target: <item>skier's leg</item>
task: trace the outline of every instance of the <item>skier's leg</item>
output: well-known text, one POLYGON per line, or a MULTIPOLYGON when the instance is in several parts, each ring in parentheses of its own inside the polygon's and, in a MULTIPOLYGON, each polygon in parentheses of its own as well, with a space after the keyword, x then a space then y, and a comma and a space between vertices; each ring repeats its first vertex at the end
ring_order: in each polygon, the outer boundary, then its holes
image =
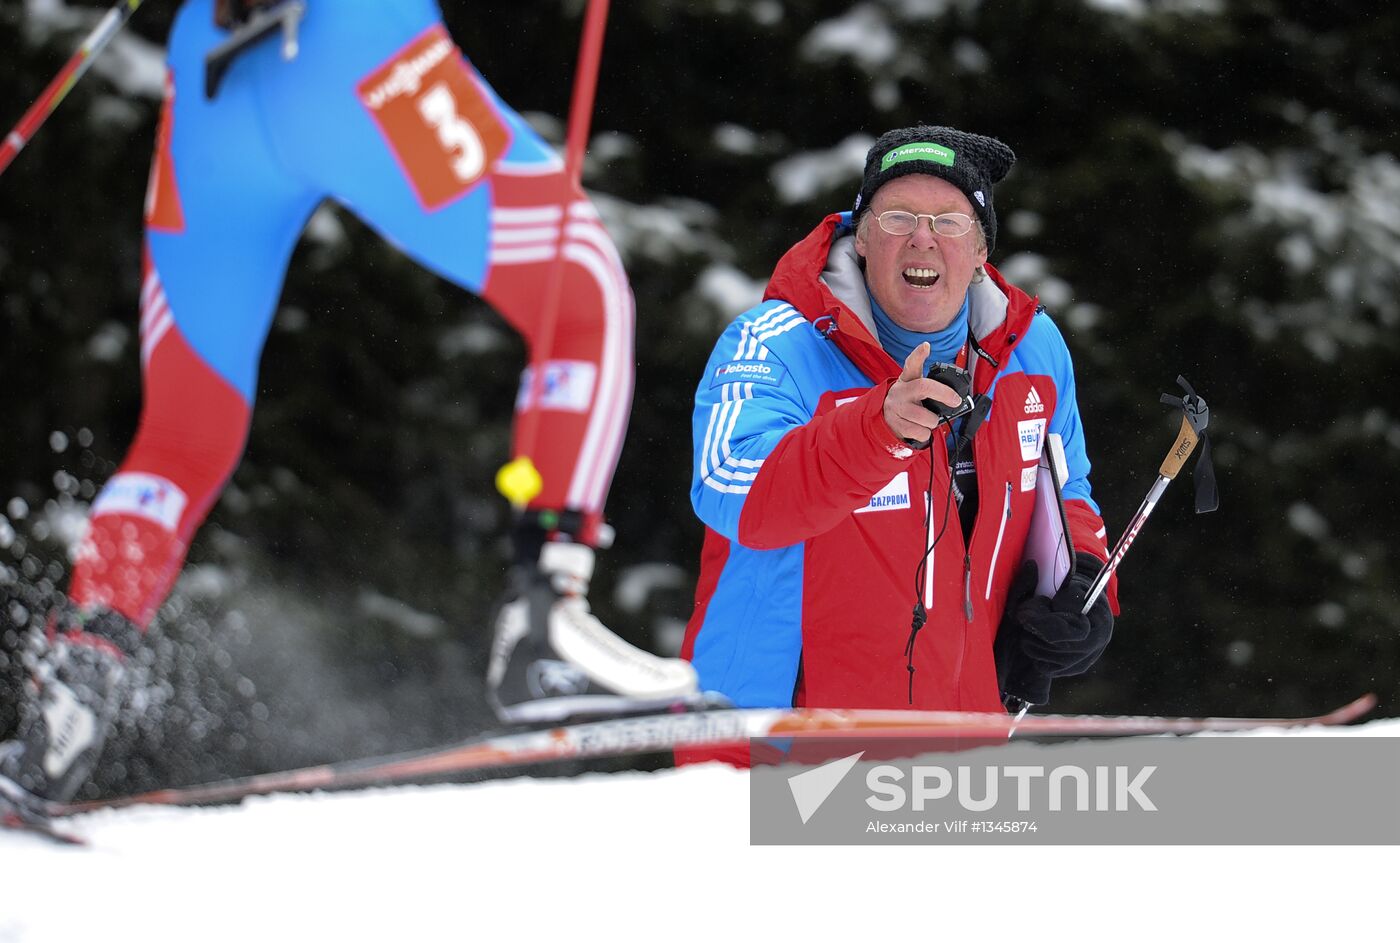
POLYGON ((251 416, 249 402, 199 354, 186 337, 148 252, 145 260, 141 313, 143 405, 136 436, 115 475, 106 483, 92 507, 89 530, 77 556, 69 596, 82 609, 111 608, 143 630, 176 580, 193 532, 203 520, 241 456, 251 416))
POLYGON ((303 29, 301 56, 279 73, 283 88, 269 98, 275 136, 296 171, 315 181, 403 251, 443 277, 486 298, 533 347, 542 341, 543 297, 563 222, 562 299, 547 350, 533 350, 532 362, 545 362, 545 392, 538 404, 521 395, 516 418, 537 412, 539 425, 530 455, 543 475, 543 490, 530 507, 581 514, 580 541, 596 545, 603 506, 625 435, 634 377, 632 296, 617 251, 583 192, 567 184, 560 159, 467 62, 440 22, 435 5, 424 0, 361 5, 352 11, 310 6, 303 29))
POLYGON ((591 616, 585 599, 606 496, 625 431, 633 384, 633 300, 616 251, 583 193, 567 185, 558 158, 468 64, 426 3, 364 9, 338 19, 337 58, 314 76, 324 97, 318 108, 339 117, 324 133, 309 134, 293 115, 283 111, 278 138, 297 141, 291 160, 383 235, 421 263, 464 288, 484 295, 532 345, 540 341, 543 295, 562 227, 562 304, 548 349, 534 354, 546 363, 543 394, 537 404, 523 391, 516 416, 537 410, 540 422, 532 453, 545 485, 519 529, 512 601, 503 609, 490 683, 505 716, 523 716, 515 702, 554 697, 557 710, 623 698, 667 698, 695 690, 694 672, 686 662, 657 658, 623 643, 591 616), (547 662, 562 669, 519 674, 547 662), (516 646, 527 633, 538 645, 516 646), (530 659, 513 659, 517 648, 530 659))
POLYGON ((604 505, 620 453, 631 406, 634 377, 634 306, 630 287, 615 247, 586 196, 568 185, 561 170, 527 175, 508 165, 491 176, 494 192, 491 262, 483 294, 530 343, 533 363, 543 365, 542 382, 535 383, 527 370, 516 406, 517 437, 529 412, 538 426, 532 443, 515 442, 517 455, 526 447, 541 473, 544 488, 531 507, 578 511, 582 516, 581 540, 595 545, 604 505), (552 334, 543 338, 544 294, 551 276, 563 278, 552 334), (562 253, 557 252, 561 225, 563 229, 562 253), (541 390, 538 401, 531 395, 536 385, 541 390))
POLYGON ((505 720, 547 720, 564 714, 606 710, 619 701, 680 698, 698 689, 689 662, 657 658, 619 642, 589 611, 583 599, 593 567, 592 547, 598 542, 603 506, 620 452, 631 404, 634 372, 632 295, 616 249, 587 198, 567 182, 556 162, 540 163, 527 173, 519 166, 502 166, 493 176, 492 251, 484 294, 526 338, 545 374, 539 384, 526 372, 516 410, 516 455, 528 448, 545 486, 517 527, 517 547, 526 560, 548 530, 567 531, 578 543, 545 542, 536 567, 517 567, 511 598, 499 612, 488 680, 494 706, 505 720), (552 336, 543 323, 544 293, 551 276, 563 278, 552 336), (537 432, 529 444, 517 439, 528 412, 536 412, 537 432))
POLYGON ((147 243, 141 300, 142 416, 132 448, 93 505, 90 531, 77 562, 69 595, 83 608, 109 607, 144 629, 174 583, 193 534, 217 498, 242 453, 251 416, 257 366, 290 255, 306 219, 322 195, 283 166, 265 132, 260 69, 278 62, 237 61, 213 102, 204 97, 202 57, 223 35, 213 27, 209 0, 199 0, 183 7, 169 42, 171 79, 160 126, 147 199, 147 243))
POLYGON ((170 44, 171 83, 162 117, 147 203, 147 251, 144 258, 140 332, 144 401, 138 433, 122 465, 94 502, 89 531, 79 552, 70 588, 70 602, 49 612, 46 634, 37 640, 31 683, 21 703, 15 740, 0 746, 0 775, 42 798, 69 798, 88 780, 100 757, 126 679, 125 658, 139 645, 142 632, 175 580, 192 533, 206 515, 241 454, 248 427, 257 363, 292 246, 320 195, 280 165, 266 139, 252 75, 231 75, 215 103, 204 100, 202 55, 217 42, 209 0, 193 0, 178 15, 170 44))

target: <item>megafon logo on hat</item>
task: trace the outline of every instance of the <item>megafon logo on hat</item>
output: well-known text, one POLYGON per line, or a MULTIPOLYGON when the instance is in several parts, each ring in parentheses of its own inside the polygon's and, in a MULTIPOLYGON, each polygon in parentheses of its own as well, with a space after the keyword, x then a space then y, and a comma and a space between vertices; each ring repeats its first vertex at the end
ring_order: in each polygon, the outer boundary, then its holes
POLYGON ((954 165, 955 153, 952 149, 933 142, 915 142, 895 148, 883 156, 880 169, 883 172, 898 163, 915 160, 932 161, 950 167, 954 165))

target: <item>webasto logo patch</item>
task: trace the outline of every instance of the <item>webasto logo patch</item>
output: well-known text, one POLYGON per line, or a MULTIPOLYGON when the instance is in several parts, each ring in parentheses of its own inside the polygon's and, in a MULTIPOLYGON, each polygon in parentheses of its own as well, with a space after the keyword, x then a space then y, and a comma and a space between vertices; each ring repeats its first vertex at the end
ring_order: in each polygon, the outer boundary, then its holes
POLYGON ((778 385, 785 375, 785 368, 773 362, 750 360, 729 362, 717 367, 711 386, 727 383, 742 382, 755 382, 770 385, 778 385))
POLYGON ((954 165, 955 152, 951 149, 933 142, 916 142, 901 146, 887 153, 882 159, 881 171, 887 170, 895 164, 915 160, 932 161, 950 167, 954 165))

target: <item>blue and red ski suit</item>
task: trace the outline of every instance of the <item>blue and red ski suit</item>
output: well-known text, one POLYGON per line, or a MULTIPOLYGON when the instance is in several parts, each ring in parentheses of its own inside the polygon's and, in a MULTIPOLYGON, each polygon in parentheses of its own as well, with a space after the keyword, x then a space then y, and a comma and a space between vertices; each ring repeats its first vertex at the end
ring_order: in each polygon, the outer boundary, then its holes
POLYGON ((539 411, 534 458, 545 488, 531 506, 583 512, 585 542, 595 535, 627 426, 634 376, 632 294, 616 250, 585 195, 568 182, 559 157, 490 88, 448 36, 433 0, 310 0, 301 26, 298 56, 286 62, 274 36, 234 58, 213 101, 204 94, 205 55, 230 34, 214 26, 213 0, 188 0, 177 15, 169 42, 169 79, 148 189, 140 328, 144 397, 138 434, 123 463, 93 503, 90 533, 80 550, 70 592, 79 605, 111 605, 144 628, 174 583, 193 532, 204 519, 244 451, 259 363, 290 256, 310 215, 326 199, 334 199, 428 269, 487 299, 534 348, 551 267, 560 256, 563 300, 548 351, 533 351, 545 370, 536 404, 527 378, 515 414, 539 411))
POLYGON ((972 441, 979 497, 975 521, 966 542, 949 495, 949 452, 944 435, 935 435, 931 448, 915 451, 893 435, 882 416, 885 395, 901 368, 876 341, 869 298, 854 250, 849 214, 833 214, 781 259, 760 305, 740 315, 721 336, 695 394, 692 505, 707 528, 694 611, 682 653, 696 665, 703 689, 721 691, 738 705, 1001 711, 993 642, 1025 546, 1041 449, 1049 432, 1061 435, 1070 467, 1064 492, 1074 549, 1106 559, 1105 529, 1089 487, 1089 468, 1069 352, 1055 324, 1032 297, 1006 282, 993 268, 969 289, 970 369, 975 393, 990 395, 993 407, 972 441), (917 597, 927 606, 928 621, 914 643, 912 687, 905 652, 917 597), (926 501, 939 537, 924 572, 919 572, 920 553, 927 544, 926 501))

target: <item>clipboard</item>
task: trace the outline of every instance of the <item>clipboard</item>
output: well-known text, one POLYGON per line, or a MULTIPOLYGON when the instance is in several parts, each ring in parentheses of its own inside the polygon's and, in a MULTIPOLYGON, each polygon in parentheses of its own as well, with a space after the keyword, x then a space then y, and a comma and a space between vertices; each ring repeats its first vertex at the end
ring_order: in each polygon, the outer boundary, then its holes
POLYGON ((1069 527, 1061 488, 1067 477, 1067 463, 1059 434, 1049 433, 1041 452, 1037 473, 1034 503, 1023 559, 1036 561, 1038 571, 1037 594, 1051 598, 1075 567, 1075 552, 1068 536, 1069 527))

